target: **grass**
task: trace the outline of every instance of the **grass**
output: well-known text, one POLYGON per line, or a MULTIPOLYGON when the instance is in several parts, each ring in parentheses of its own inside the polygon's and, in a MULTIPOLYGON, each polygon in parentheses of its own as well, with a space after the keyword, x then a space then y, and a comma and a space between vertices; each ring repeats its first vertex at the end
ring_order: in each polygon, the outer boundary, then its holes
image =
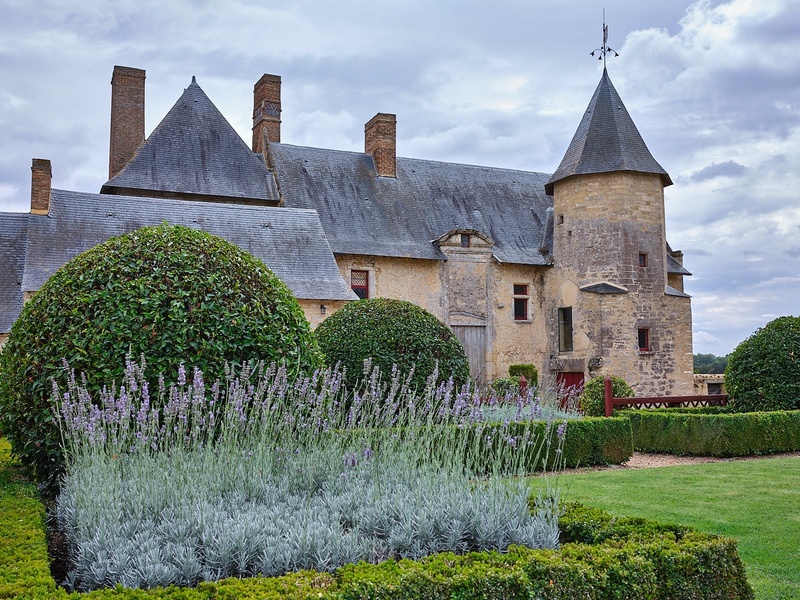
POLYGON ((800 599, 800 457, 778 457, 774 458, 631 470, 609 470, 564 475, 558 479, 563 499, 600 507, 618 516, 637 516, 664 522, 693 526, 700 530, 735 538, 751 584, 755 590, 757 600, 777 600, 800 599))

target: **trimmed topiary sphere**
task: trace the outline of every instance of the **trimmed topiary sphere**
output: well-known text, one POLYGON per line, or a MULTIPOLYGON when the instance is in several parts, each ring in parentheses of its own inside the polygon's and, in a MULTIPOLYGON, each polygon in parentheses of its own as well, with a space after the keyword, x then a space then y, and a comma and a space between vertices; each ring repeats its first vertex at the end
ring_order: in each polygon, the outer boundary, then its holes
POLYGON ((739 345, 728 357, 728 363, 725 373, 725 384, 734 411, 740 412, 800 409, 800 317, 785 316, 776 319, 756 331, 739 345))
POLYGON ((13 450, 37 481, 51 486, 61 470, 60 436, 51 407, 52 379, 66 390, 65 359, 77 373, 85 373, 90 390, 96 391, 121 379, 126 355, 147 357, 149 374, 163 374, 168 382, 175 379, 180 363, 184 363, 188 372, 200 367, 209 383, 224 376, 225 362, 238 364, 252 359, 285 363, 291 375, 321 366, 321 356, 303 313, 289 289, 260 261, 234 245, 209 234, 184 227, 160 226, 142 229, 117 237, 86 251, 58 270, 24 306, 0 356, 0 427, 11 443, 13 450))
MULTIPOLYGON (((587 416, 605 416, 605 407, 604 376, 598 376, 585 383, 583 391, 579 399, 579 407, 581 412, 587 416)), ((612 393, 615 398, 626 398, 633 397, 634 393, 632 389, 623 378, 611 374, 610 378, 612 382, 612 393)))
POLYGON ((429 312, 410 302, 392 299, 377 298, 351 302, 322 322, 315 331, 319 345, 329 365, 341 364, 347 371, 345 384, 352 390, 364 378, 363 364, 366 359, 372 359, 372 365, 379 367, 385 379, 391 372, 392 367, 396 364, 402 374, 406 375, 415 367, 412 385, 421 390, 438 362, 439 381, 445 381, 451 376, 458 387, 469 380, 469 366, 463 347, 451 330, 429 312))

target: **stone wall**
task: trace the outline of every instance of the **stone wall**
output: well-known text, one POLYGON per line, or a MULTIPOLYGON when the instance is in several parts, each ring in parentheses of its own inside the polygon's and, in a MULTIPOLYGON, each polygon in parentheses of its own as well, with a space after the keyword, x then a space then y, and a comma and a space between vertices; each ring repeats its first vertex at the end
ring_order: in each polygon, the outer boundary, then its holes
POLYGON ((573 177, 556 183, 554 194, 554 268, 549 272, 545 286, 544 310, 546 315, 550 355, 548 372, 544 378, 546 383, 553 384, 558 372, 582 370, 586 378, 611 374, 623 377, 633 388, 637 395, 646 396, 691 394, 693 389, 692 364, 691 304, 688 297, 667 295, 666 252, 662 183, 659 175, 624 172, 573 177), (573 351, 559 352, 557 311, 561 307, 573 307, 573 351), (649 345, 645 350, 639 347, 639 330, 647 330, 649 345))

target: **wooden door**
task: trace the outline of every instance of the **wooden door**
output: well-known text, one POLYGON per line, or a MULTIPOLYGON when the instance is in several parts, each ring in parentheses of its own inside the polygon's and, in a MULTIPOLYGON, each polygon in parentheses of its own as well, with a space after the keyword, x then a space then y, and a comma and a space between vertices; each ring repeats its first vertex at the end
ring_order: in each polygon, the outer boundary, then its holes
POLYGON ((584 372, 558 372, 556 378, 557 388, 559 396, 561 408, 565 408, 574 407, 574 401, 582 391, 584 386, 584 372))
POLYGON ((452 330, 463 346, 469 363, 470 376, 480 384, 486 384, 485 378, 486 364, 485 358, 486 352, 486 326, 453 326, 452 330))

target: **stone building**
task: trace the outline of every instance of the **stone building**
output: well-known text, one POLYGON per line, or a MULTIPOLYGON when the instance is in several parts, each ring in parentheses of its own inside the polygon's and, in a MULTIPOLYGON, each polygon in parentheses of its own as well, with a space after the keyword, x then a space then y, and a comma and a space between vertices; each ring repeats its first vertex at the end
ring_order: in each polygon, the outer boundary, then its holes
POLYGON ((355 297, 399 297, 424 307, 453 329, 466 348, 473 376, 482 381, 506 376, 510 364, 534 363, 544 384, 578 384, 589 377, 608 373, 624 376, 640 395, 692 393, 691 299, 683 292, 682 254, 671 250, 666 241, 663 188, 672 184, 668 174, 652 157, 605 71, 558 170, 549 174, 396 157, 396 116, 380 112, 366 124, 364 153, 297 146, 281 142, 281 78, 266 74, 254 85, 253 144, 248 149, 194 80, 147 140, 144 136, 144 71, 116 66, 112 83, 110 176, 97 195, 49 189, 49 161, 34 160, 31 214, 1 214, 0 335, 7 333, 26 295, 34 292, 55 269, 77 253, 111 236, 147 224, 167 221, 205 229, 233 241, 265 261, 292 289, 313 326, 355 297))

